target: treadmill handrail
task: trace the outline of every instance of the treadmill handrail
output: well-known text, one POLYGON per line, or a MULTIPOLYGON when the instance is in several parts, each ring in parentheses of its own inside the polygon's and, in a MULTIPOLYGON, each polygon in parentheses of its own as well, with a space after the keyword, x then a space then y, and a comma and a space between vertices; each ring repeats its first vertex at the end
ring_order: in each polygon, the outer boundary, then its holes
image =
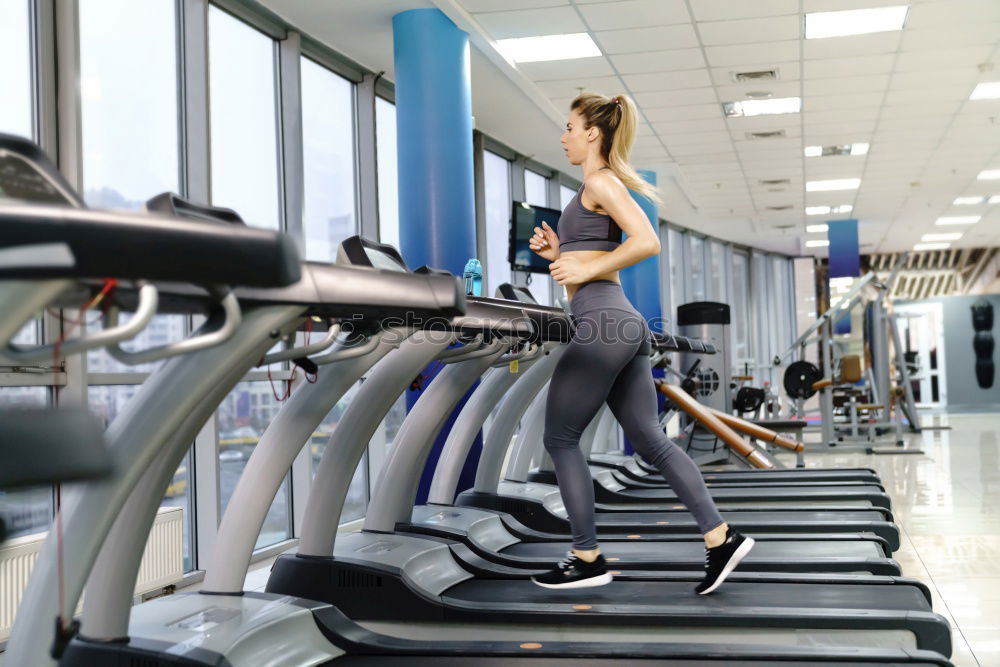
POLYGON ((159 298, 157 288, 149 283, 141 282, 138 293, 139 301, 133 317, 126 323, 119 326, 115 320, 106 329, 70 339, 58 344, 47 344, 26 346, 8 342, 2 355, 20 363, 28 363, 51 360, 57 352, 62 355, 78 354, 94 349, 116 344, 122 341, 132 339, 146 327, 156 313, 159 298))
MULTIPOLYGON (((110 355, 119 362, 130 365, 137 365, 152 362, 217 346, 229 340, 236 332, 242 321, 242 312, 237 298, 231 290, 226 289, 221 295, 220 304, 223 310, 224 321, 217 329, 179 341, 134 352, 126 351, 117 344, 111 345, 107 348, 110 355)), ((118 309, 110 309, 107 318, 109 324, 117 321, 118 309)))
POLYGON ((326 336, 315 343, 298 346, 266 355, 262 361, 262 365, 270 364, 288 360, 299 359, 327 350, 335 344, 341 331, 341 324, 331 324, 326 336))

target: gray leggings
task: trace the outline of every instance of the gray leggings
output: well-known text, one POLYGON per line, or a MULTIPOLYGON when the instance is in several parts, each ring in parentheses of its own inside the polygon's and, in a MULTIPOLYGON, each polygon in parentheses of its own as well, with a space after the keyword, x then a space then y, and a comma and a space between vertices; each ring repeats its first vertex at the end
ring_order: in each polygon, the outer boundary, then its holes
POLYGON ((579 443, 581 435, 605 401, 634 448, 643 458, 659 470, 672 489, 693 515, 703 534, 720 525, 723 521, 696 465, 687 454, 667 438, 658 421, 657 403, 649 359, 649 332, 644 318, 632 307, 618 283, 601 280, 582 285, 573 296, 572 309, 578 328, 556 368, 548 389, 545 420, 544 445, 553 462, 561 495, 571 524, 574 548, 584 550, 597 549, 593 480, 579 443))

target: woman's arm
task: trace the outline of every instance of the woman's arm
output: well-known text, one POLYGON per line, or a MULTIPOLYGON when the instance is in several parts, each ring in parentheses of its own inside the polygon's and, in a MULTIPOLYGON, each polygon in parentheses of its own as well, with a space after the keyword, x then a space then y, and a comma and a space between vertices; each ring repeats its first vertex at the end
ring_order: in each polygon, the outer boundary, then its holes
POLYGON ((552 277, 560 284, 580 284, 601 275, 613 272, 636 264, 660 252, 660 242, 656 231, 650 224, 645 214, 619 179, 611 174, 597 173, 587 181, 587 193, 589 198, 596 203, 608 214, 628 237, 618 248, 586 262, 581 261, 572 256, 560 258, 549 267, 552 277))

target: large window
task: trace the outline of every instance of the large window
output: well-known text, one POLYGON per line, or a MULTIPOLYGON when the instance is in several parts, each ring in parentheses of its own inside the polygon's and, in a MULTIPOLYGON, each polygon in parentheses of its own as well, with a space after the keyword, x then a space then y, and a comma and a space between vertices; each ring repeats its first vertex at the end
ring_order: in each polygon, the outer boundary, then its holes
POLYGON ((525 169, 524 174, 524 179, 525 201, 532 205, 546 207, 548 206, 548 179, 545 177, 533 171, 525 169))
POLYGON ((140 209, 147 199, 163 191, 178 191, 178 103, 175 2, 171 0, 154 0, 138 3, 127 0, 82 0, 79 5, 83 183, 85 199, 91 207, 140 209), (142 57, 129 57, 125 54, 142 54, 142 57))
MULTIPOLYGON (((287 383, 283 381, 240 382, 226 398, 218 410, 218 421, 220 508, 224 512, 248 460, 264 431, 280 410, 281 404, 279 397, 285 396, 287 383)), ((289 488, 289 477, 286 476, 267 514, 254 548, 261 548, 287 539, 290 535, 289 488)))
POLYGON ((396 113, 395 104, 376 96, 375 105, 377 177, 378 183, 379 234, 381 242, 389 244, 399 249, 400 244, 399 225, 398 180, 396 113))
POLYGON ((688 234, 689 248, 687 267, 690 283, 690 292, 687 296, 691 302, 705 301, 706 297, 706 281, 704 260, 705 256, 704 247, 704 240, 700 237, 688 234))
POLYGON ((734 366, 742 370, 743 366, 751 355, 749 345, 750 324, 749 319, 749 294, 750 284, 749 261, 748 255, 744 252, 734 251, 732 255, 732 279, 731 290, 732 298, 731 305, 732 339, 733 349, 732 358, 734 366))
POLYGON ((303 228, 306 260, 335 261, 338 244, 345 238, 355 233, 355 169, 353 131, 353 87, 350 82, 306 58, 301 58, 301 76, 303 131, 304 186, 303 228))
POLYGON ((278 117, 276 95, 275 43, 272 39, 212 5, 209 10, 210 111, 212 200, 214 204, 234 208, 250 225, 281 229, 280 172, 278 160, 278 117))
POLYGON ((576 194, 576 191, 571 188, 567 187, 563 185, 560 185, 560 208, 564 210, 568 206, 570 202, 576 194))
MULTIPOLYGON (((5 525, 8 537, 16 537, 41 532, 47 529, 52 517, 52 490, 50 486, 35 487, 6 490, 0 488, 0 519, 5 525)), ((0 404, 3 408, 14 407, 44 407, 48 401, 48 388, 37 386, 0 386, 0 404)), ((13 340, 21 343, 35 342, 23 332, 13 340)))
POLYGON ((729 303, 726 283, 725 248, 722 243, 713 240, 708 242, 709 260, 709 282, 708 298, 715 301, 729 303))
POLYGON ((499 285, 511 281, 511 272, 509 260, 509 240, 512 203, 510 188, 510 161, 490 151, 484 151, 484 175, 486 234, 486 281, 489 295, 493 294, 499 285))
POLYGON ((678 306, 687 303, 685 259, 685 237, 682 232, 671 228, 669 232, 668 250, 669 254, 669 285, 671 310, 668 314, 669 324, 669 330, 676 332, 676 316, 678 306))
POLYGON ((0 131, 28 137, 33 135, 32 124, 33 112, 31 38, 29 7, 29 0, 5 0, 0 6, 0 67, 0 91, 3 91, 3 101, 0 105, 0 131))

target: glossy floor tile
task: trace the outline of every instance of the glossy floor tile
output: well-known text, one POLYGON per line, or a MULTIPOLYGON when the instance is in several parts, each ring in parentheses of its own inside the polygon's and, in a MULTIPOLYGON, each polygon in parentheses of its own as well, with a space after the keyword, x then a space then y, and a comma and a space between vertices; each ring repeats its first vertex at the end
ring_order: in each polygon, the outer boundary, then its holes
MULTIPOLYGON (((927 427, 920 434, 906 434, 905 450, 922 450, 923 454, 871 454, 810 448, 807 435, 806 467, 868 467, 877 471, 893 501, 893 513, 902 533, 902 548, 893 556, 900 562, 904 575, 919 578, 930 585, 935 609, 953 625, 954 665, 1000 666, 1000 413, 921 413, 922 424, 927 427)), ((894 450, 891 442, 879 446, 880 450, 894 450)), ((788 465, 795 465, 792 459, 781 458, 788 465)))

